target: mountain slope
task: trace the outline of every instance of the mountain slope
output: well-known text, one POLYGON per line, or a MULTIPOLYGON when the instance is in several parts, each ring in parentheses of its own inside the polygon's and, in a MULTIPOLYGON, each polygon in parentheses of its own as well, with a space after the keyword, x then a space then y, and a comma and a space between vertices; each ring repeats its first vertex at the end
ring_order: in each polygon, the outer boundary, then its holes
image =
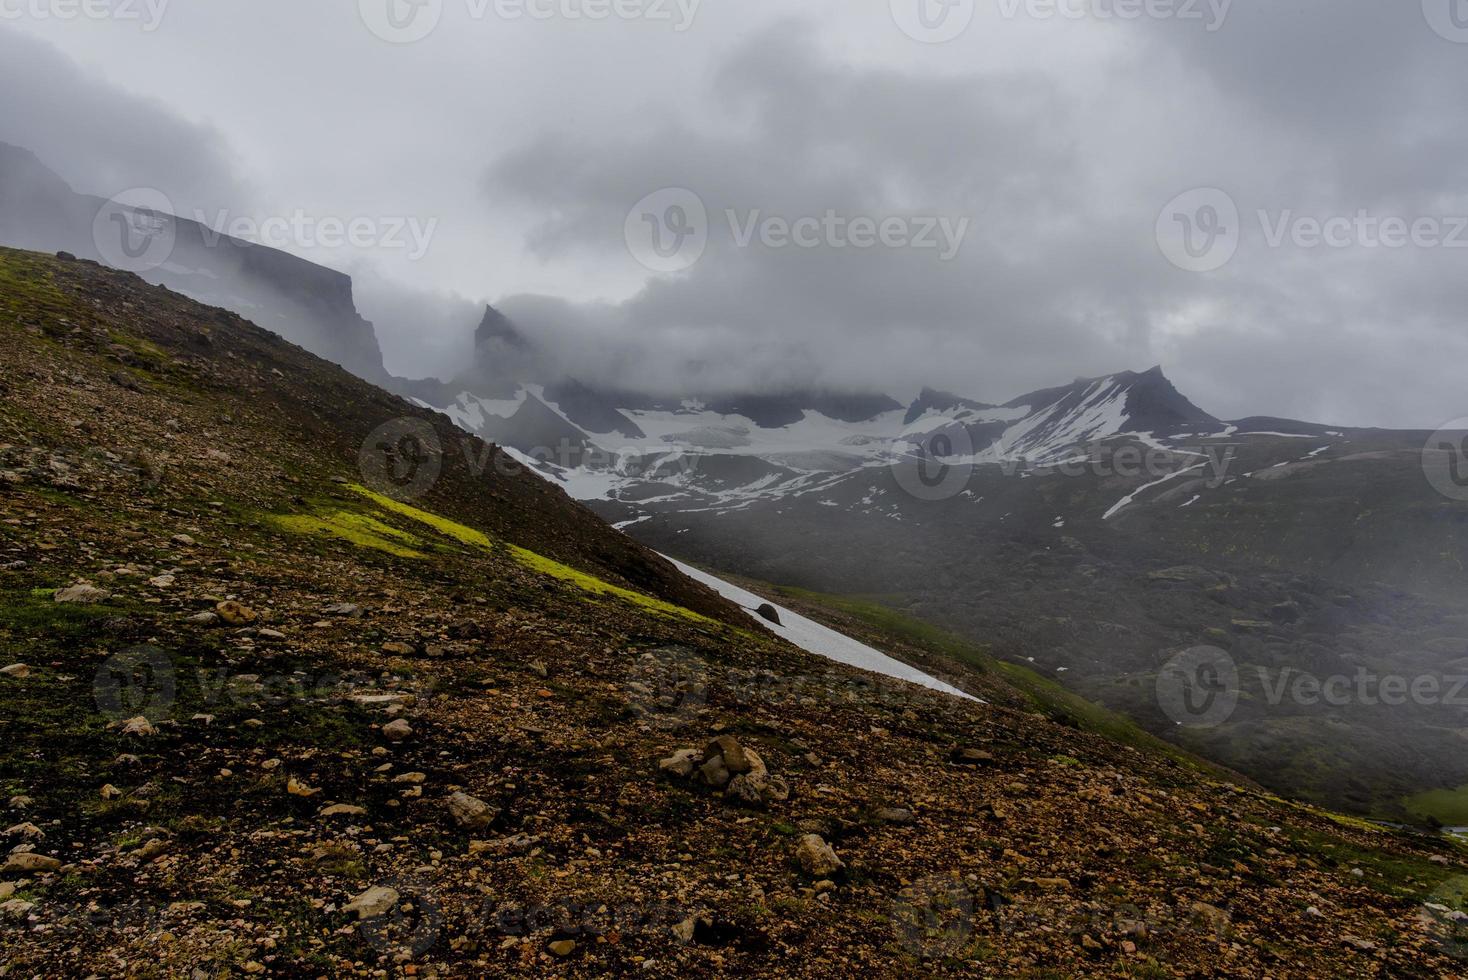
POLYGON ((815 976, 1065 976, 1196 975, 1449 976, 1458 968, 1454 884, 1468 869, 1446 840, 1369 828, 1206 777, 1184 759, 1157 756, 996 703, 984 705, 878 678, 793 649, 533 476, 469 471, 444 428, 440 478, 420 487, 401 439, 383 460, 371 434, 385 417, 444 423, 235 317, 98 266, 0 249, 0 644, 16 662, 0 668, 0 795, 11 817, 0 885, 7 970, 19 975, 815 976), (677 774, 688 748, 715 782, 758 761, 769 770, 719 788, 677 774), (362 482, 385 472, 390 497, 362 482))

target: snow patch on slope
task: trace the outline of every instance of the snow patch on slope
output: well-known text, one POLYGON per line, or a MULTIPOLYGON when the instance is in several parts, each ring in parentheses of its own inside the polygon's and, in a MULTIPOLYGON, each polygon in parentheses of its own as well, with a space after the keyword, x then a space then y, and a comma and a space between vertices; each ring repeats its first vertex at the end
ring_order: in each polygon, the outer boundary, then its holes
POLYGON ((970 700, 980 700, 851 638, 775 604, 781 624, 770 623, 754 611, 767 600, 721 579, 670 558, 680 572, 712 588, 725 598, 739 605, 763 626, 802 649, 830 660, 970 700))

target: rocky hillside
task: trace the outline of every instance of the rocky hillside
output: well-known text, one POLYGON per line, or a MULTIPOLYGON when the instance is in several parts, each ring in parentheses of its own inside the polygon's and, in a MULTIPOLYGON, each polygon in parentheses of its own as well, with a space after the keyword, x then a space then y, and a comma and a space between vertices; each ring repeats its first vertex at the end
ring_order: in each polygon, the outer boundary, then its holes
POLYGON ((5 807, 0 913, 4 976, 852 976, 1442 977, 1460 975, 1468 860, 1445 838, 1387 830, 1286 802, 1170 754, 1111 740, 1074 718, 1044 716, 999 673, 973 675, 974 702, 879 679, 794 650, 542 481, 506 465, 489 447, 239 318, 94 264, 0 250, 0 805, 5 807))

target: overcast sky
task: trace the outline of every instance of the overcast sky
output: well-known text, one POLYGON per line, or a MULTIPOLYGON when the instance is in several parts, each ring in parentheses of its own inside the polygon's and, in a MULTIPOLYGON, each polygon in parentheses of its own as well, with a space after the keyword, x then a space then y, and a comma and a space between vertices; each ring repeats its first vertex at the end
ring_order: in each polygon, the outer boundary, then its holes
POLYGON ((924 383, 995 402, 1076 377, 1159 364, 1198 405, 1218 415, 1277 414, 1348 424, 1434 428, 1468 410, 1468 8, 1458 0, 1150 0, 1158 16, 1122 19, 1128 0, 1045 0, 868 0, 462 0, 335 0, 111 0, 112 17, 62 19, 76 0, 0 0, 0 139, 28 147, 79 190, 107 196, 136 185, 160 188, 186 217, 371 219, 384 237, 399 220, 431 232, 420 244, 324 247, 307 239, 273 243, 355 275, 362 312, 378 322, 391 371, 408 375, 453 373, 486 300, 561 347, 575 372, 673 389, 782 384, 876 387, 907 397, 924 383), (660 227, 664 246, 684 245, 660 272, 638 235, 660 227), (771 217, 804 225, 810 247, 785 243, 771 217), (861 248, 861 218, 892 232, 861 248), (1302 219, 1336 219, 1326 245, 1302 219), (600 5, 632 16, 588 19, 600 5), (708 217, 672 210, 695 199, 708 217))

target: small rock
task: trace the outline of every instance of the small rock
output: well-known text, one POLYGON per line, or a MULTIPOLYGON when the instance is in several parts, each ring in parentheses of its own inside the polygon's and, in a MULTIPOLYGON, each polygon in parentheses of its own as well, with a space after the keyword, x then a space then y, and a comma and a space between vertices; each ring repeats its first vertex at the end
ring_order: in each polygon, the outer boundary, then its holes
POLYGON ((723 788, 729 783, 731 775, 725 765, 722 757, 717 755, 704 762, 700 769, 700 777, 707 785, 717 788, 723 788))
POLYGON ((360 618, 363 614, 363 610, 361 606, 351 603, 338 603, 325 607, 323 612, 328 615, 342 616, 352 618, 360 618))
POLYGON ((956 748, 950 755, 950 759, 954 764, 975 766, 995 762, 994 756, 986 751, 974 748, 956 748))
POLYGON ((413 731, 408 722, 404 719, 399 718, 382 726, 382 734, 391 741, 403 741, 412 735, 413 731))
POLYGON ((172 536, 171 541, 176 544, 185 547, 191 547, 197 543, 189 534, 180 533, 172 536))
POLYGON ((11 918, 21 918, 35 908, 34 904, 20 899, 11 899, 0 904, 0 915, 11 918))
POLYGON ((574 940, 561 940, 550 943, 547 947, 552 954, 559 957, 568 957, 573 953, 577 945, 574 940))
POLYGON ((661 771, 676 778, 686 778, 691 775, 701 760, 700 754, 695 749, 684 749, 676 752, 671 756, 660 761, 659 766, 661 771))
POLYGON ((776 625, 782 625, 778 611, 775 606, 769 603, 762 603, 756 610, 757 615, 776 625))
POLYGON ((355 912, 360 921, 380 916, 395 906, 399 900, 399 894, 392 888, 378 886, 367 889, 342 908, 342 912, 355 912))
POLYGON ((818 834, 806 834, 801 837, 796 848, 795 857, 802 870, 812 877, 818 879, 828 878, 844 868, 844 864, 825 840, 818 834))
POLYGON ((26 822, 11 826, 4 831, 4 836, 10 837, 17 836, 30 840, 42 839, 45 835, 41 829, 32 823, 26 822))
POLYGON ((705 748, 705 759, 721 758, 725 769, 733 776, 751 771, 752 764, 746 751, 733 736, 723 735, 715 739, 705 748))
POLYGON ((58 870, 62 867, 62 862, 57 859, 29 852, 10 853, 0 873, 20 872, 24 873, 39 872, 50 872, 58 870))
POLYGON ((498 815, 499 811, 483 801, 461 792, 456 792, 447 800, 450 814, 457 825, 465 829, 474 830, 482 829, 490 824, 498 815))
POLYGON ((327 807, 322 810, 318 816, 323 817, 349 816, 353 817, 366 815, 367 811, 361 807, 343 804, 337 804, 327 807))
POLYGON ((322 791, 318 788, 313 788, 299 781, 294 777, 290 777, 288 781, 287 790, 288 794, 309 798, 317 795, 322 791))
POLYGON ((392 641, 383 644, 381 648, 384 653, 391 655, 406 656, 411 655, 415 652, 413 647, 408 644, 400 642, 392 641))
POLYGON ((105 800, 113 800, 121 797, 123 794, 121 790, 111 784, 106 784, 101 788, 100 793, 101 798, 105 800))
POLYGON ((112 597, 107 592, 88 584, 80 583, 56 592, 53 598, 56 603, 99 604, 112 597))
POLYGON ((285 640, 286 636, 284 633, 274 629, 262 628, 257 631, 257 636, 261 638, 275 640, 285 640))
POLYGON ((912 811, 906 809, 885 807, 876 811, 875 818, 881 822, 899 825, 908 825, 914 823, 916 819, 912 811))
POLYGON ((216 604, 215 611, 222 620, 229 625, 238 626, 247 625, 254 622, 257 616, 254 610, 235 601, 225 600, 216 604))
POLYGON ((121 734, 127 736, 148 737, 156 734, 156 729, 146 717, 140 715, 122 722, 121 734))

